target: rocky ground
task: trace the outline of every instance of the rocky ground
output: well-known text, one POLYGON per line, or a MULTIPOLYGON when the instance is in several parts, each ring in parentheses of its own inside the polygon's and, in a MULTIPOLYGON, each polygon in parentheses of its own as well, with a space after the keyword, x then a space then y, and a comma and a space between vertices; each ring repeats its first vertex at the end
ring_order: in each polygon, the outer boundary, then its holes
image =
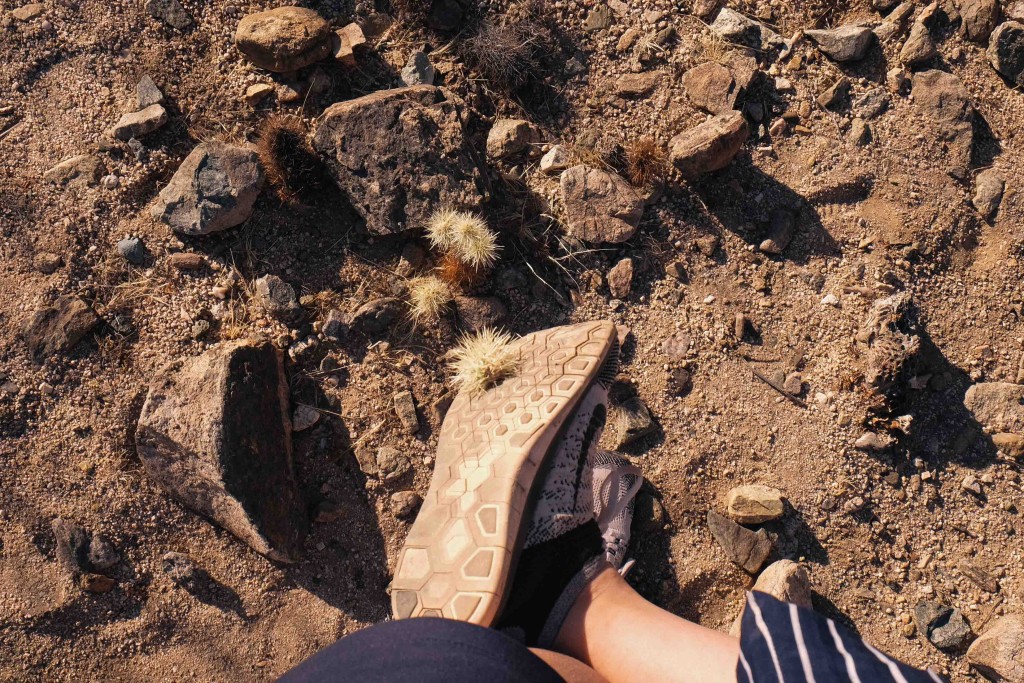
POLYGON ((389 616, 389 574, 431 472, 432 450, 451 390, 447 361, 461 334, 495 326, 518 334, 569 322, 608 317, 619 325, 624 360, 605 444, 628 453, 649 479, 636 519, 634 584, 657 604, 714 628, 729 630, 753 583, 834 617, 892 655, 952 678, 1024 680, 1024 565, 1021 554, 1024 436, 1023 172, 1024 3, 1008 0, 766 2, 761 0, 478 2, 459 0, 332 0, 279 10, 265 2, 0 0, 0 477, 0 679, 267 681, 338 637, 389 616))

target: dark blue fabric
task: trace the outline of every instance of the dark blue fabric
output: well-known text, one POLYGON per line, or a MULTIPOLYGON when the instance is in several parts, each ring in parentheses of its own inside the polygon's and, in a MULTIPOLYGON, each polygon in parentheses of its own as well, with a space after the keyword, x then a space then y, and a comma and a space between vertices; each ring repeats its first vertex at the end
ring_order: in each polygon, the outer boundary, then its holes
POLYGON ((346 636, 303 662, 280 678, 278 683, 332 683, 346 681, 369 683, 559 683, 564 679, 522 644, 495 630, 457 621, 434 618, 416 618, 381 623, 346 636))
POLYGON ((737 680, 741 683, 798 683, 811 680, 821 683, 856 681, 863 683, 902 681, 909 683, 941 683, 942 679, 932 673, 912 668, 876 650, 840 625, 807 609, 779 601, 763 592, 747 593, 747 604, 742 620, 741 643, 741 657, 737 667, 737 680))

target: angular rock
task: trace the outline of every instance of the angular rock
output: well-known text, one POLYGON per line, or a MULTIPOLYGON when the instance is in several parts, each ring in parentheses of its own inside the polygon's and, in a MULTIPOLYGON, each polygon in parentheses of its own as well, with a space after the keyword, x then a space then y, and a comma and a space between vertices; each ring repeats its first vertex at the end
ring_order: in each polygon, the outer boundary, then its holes
POLYGON ((380 334, 387 331, 395 321, 399 319, 403 312, 403 305, 397 298, 383 297, 370 300, 358 308, 352 316, 349 326, 355 331, 371 336, 380 334))
POLYGON ((33 267, 41 273, 49 275, 53 273, 63 265, 63 260, 60 255, 49 252, 38 252, 33 259, 33 267))
POLYGON ((610 292, 612 297, 618 299, 624 299, 629 296, 632 284, 634 269, 633 259, 627 257, 622 259, 608 272, 607 279, 610 292))
POLYGON ((541 171, 545 173, 552 173, 564 170, 569 166, 569 154, 562 145, 555 145, 541 158, 539 166, 541 171))
POLYGON ((328 313, 321 327, 322 333, 330 340, 338 341, 344 337, 348 329, 348 317, 343 313, 335 309, 331 309, 328 313))
POLYGON ((375 92, 363 97, 334 104, 325 111, 314 136, 314 147, 326 159, 336 181, 373 233, 388 234, 424 225, 438 205, 469 210, 478 206, 481 199, 476 183, 479 173, 464 138, 457 110, 445 97, 445 91, 430 85, 375 92))
POLYGON ((588 32, 593 32, 605 29, 610 26, 613 19, 613 15, 609 6, 605 4, 599 4, 591 10, 584 23, 584 30, 588 32))
MULTIPOLYGON (((783 559, 772 563, 765 568, 758 577, 751 590, 765 593, 781 601, 791 603, 808 609, 812 609, 812 590, 809 576, 806 569, 802 565, 787 559, 783 559)), ((743 613, 742 609, 730 630, 730 635, 736 637, 740 636, 743 613)))
POLYGON ((505 320, 509 311, 503 302, 495 297, 482 297, 456 296, 455 301, 455 307, 460 325, 468 331, 476 332, 486 328, 498 328, 505 320))
POLYGON ((648 408, 639 397, 631 397, 613 408, 610 421, 609 438, 613 449, 620 449, 641 439, 654 432, 656 428, 648 408))
POLYGON ((99 594, 106 593, 112 590, 117 583, 114 579, 100 574, 86 573, 80 577, 79 586, 87 592, 99 594))
POLYGON ((76 295, 67 294, 61 296, 50 306, 36 311, 26 322, 23 329, 23 336, 30 352, 37 362, 41 362, 50 356, 67 353, 89 332, 99 323, 100 319, 89 305, 76 295))
POLYGON ((1008 21, 999 25, 991 34, 987 54, 990 62, 997 72, 1013 83, 1018 86, 1024 85, 1024 24, 1016 21, 1008 21))
POLYGON ((960 10, 963 28, 968 39, 980 43, 986 42, 999 21, 1000 15, 1000 8, 997 0, 963 0, 960 5, 960 10))
POLYGON ((839 79, 829 88, 818 96, 816 99, 817 104, 824 109, 840 110, 849 104, 849 93, 851 82, 848 78, 844 76, 839 79))
POLYGON ((958 178, 965 178, 970 165, 973 142, 973 125, 974 109, 968 94, 956 76, 939 70, 930 70, 914 74, 912 90, 916 103, 932 120, 936 125, 938 141, 946 146, 947 152, 945 159, 951 174, 958 178))
POLYGON ((394 409, 405 431, 409 434, 414 434, 420 430, 420 424, 415 402, 411 391, 406 390, 396 393, 393 398, 394 409))
POLYGON ((975 384, 968 388, 964 398, 964 405, 981 425, 992 432, 1009 432, 1024 435, 1024 385, 1009 383, 990 382, 975 384))
POLYGON ((856 341, 867 348, 867 366, 865 370, 865 380, 868 386, 880 394, 892 398, 902 391, 902 382, 911 363, 920 349, 920 338, 913 314, 913 304, 909 293, 904 292, 874 302, 856 336, 856 341))
POLYGON ((810 38, 819 48, 823 52, 835 61, 843 62, 860 60, 865 57, 875 37, 870 28, 859 26, 848 25, 832 29, 812 29, 805 31, 806 36, 810 38))
POLYGON ((851 143, 857 146, 866 146, 872 141, 872 134, 870 126, 866 121, 858 117, 852 120, 848 136, 851 143))
POLYGON ((413 491, 399 491, 392 494, 390 498, 390 504, 392 513, 396 518, 405 519, 411 517, 422 502, 422 497, 417 493, 413 491))
POLYGON ((888 107, 890 103, 890 98, 887 92, 881 88, 872 88, 857 96, 852 104, 853 112, 855 116, 870 120, 882 114, 888 107))
POLYGON ((47 181, 60 186, 70 185, 75 186, 94 186, 99 182, 104 172, 104 164, 99 158, 92 155, 81 155, 66 160, 54 166, 45 172, 43 176, 47 181))
POLYGON ((682 78, 682 84, 684 91, 694 106, 713 114, 720 114, 734 109, 740 90, 731 70, 724 66, 715 62, 708 62, 692 68, 685 73, 682 78))
POLYGON ((181 164, 168 184, 160 193, 150 211, 153 218, 167 225, 175 231, 190 235, 204 235, 224 230, 241 224, 251 215, 256 199, 264 184, 264 173, 254 150, 211 140, 197 145, 181 164))
POLYGON ((614 173, 581 165, 568 168, 562 174, 560 180, 561 193, 566 213, 566 226, 569 233, 586 242, 620 243, 630 239, 636 231, 644 209, 644 200, 627 181, 614 173))
POLYGON ((377 451, 376 460, 377 475, 383 481, 392 481, 400 478, 410 471, 411 465, 407 456, 396 448, 389 446, 383 446, 377 451))
POLYGON ((324 59, 331 51, 331 32, 329 23, 316 12, 310 9, 286 6, 248 15, 240 21, 235 34, 235 44, 242 53, 258 67, 276 72, 294 71, 324 59))
POLYGON ((990 593, 997 593, 999 590, 999 584, 997 579, 988 572, 965 559, 958 562, 958 568, 961 573, 982 589, 990 593))
POLYGON ((923 601, 914 608, 913 619, 919 633, 924 636, 939 649, 958 649, 966 645, 972 635, 970 626, 959 610, 931 601, 923 601))
POLYGON ((527 121, 519 119, 498 119, 491 128, 488 134, 486 142, 486 150, 488 158, 494 160, 509 160, 529 156, 541 139, 540 132, 537 128, 527 121))
POLYGON ((357 63, 356 55, 366 48, 366 38, 360 26, 355 23, 351 23, 335 31, 332 37, 332 53, 335 59, 350 67, 355 67, 357 63))
POLYGON ((987 169, 978 174, 975 181, 975 192, 971 203, 985 220, 991 221, 995 215, 1003 195, 1005 184, 999 172, 993 169, 987 169))
POLYGON ((998 450, 1011 457, 1018 459, 1024 459, 1024 434, 1018 434, 1003 432, 992 435, 992 441, 998 450))
POLYGON ((729 8, 723 8, 710 26, 711 30, 727 42, 742 45, 759 50, 765 50, 783 47, 785 42, 783 38, 766 26, 729 8))
POLYGON ((1006 681, 1012 683, 1024 680, 1024 617, 1020 614, 1009 614, 995 620, 990 628, 975 640, 968 649, 966 655, 968 662, 991 681, 1006 681))
POLYGON ((146 0, 145 7, 147 13, 152 17, 161 21, 170 26, 179 30, 184 30, 190 27, 193 22, 192 18, 179 0, 146 0))
POLYGON ((616 96, 632 99, 639 99, 647 96, 654 90, 661 78, 661 74, 657 72, 643 72, 639 73, 628 73, 621 76, 617 79, 613 85, 612 91, 616 96))
POLYGON ((668 146, 670 158, 683 177, 689 180, 694 180, 702 174, 722 169, 729 164, 741 148, 748 135, 748 126, 742 114, 737 111, 730 111, 677 135, 671 139, 668 146))
POLYGON ((238 340, 220 343, 199 357, 175 361, 162 369, 151 384, 136 427, 136 448, 147 474, 186 507, 213 520, 259 552, 277 561, 294 561, 301 550, 307 527, 305 509, 295 479, 292 458, 291 425, 288 413, 289 388, 280 352, 270 343, 238 340))
POLYGON ((785 508, 781 492, 777 489, 766 486, 753 484, 736 487, 728 492, 726 500, 728 517, 741 524, 756 524, 777 519, 783 516, 785 508))
POLYGON ((299 404, 295 409, 292 416, 292 432, 299 432, 305 431, 316 425, 320 419, 320 412, 311 406, 303 404, 299 404))
POLYGON ((101 571, 110 569, 120 561, 120 557, 113 545, 107 538, 100 534, 93 534, 89 545, 88 554, 88 560, 89 564, 94 570, 101 571))
POLYGON ((303 310, 300 305, 293 287, 274 275, 266 275, 256 280, 254 287, 254 297, 257 303, 270 315, 285 322, 294 322, 302 316, 303 310))
POLYGON ((913 25, 909 35, 900 52, 900 62, 910 67, 925 63, 935 58, 938 54, 937 48, 928 28, 923 21, 918 20, 913 25))
POLYGON ((749 573, 754 574, 761 568, 773 549, 773 545, 766 531, 762 528, 755 532, 745 528, 713 510, 708 510, 707 519, 708 526, 713 536, 725 552, 729 559, 749 573))
POLYGON ((141 111, 154 105, 163 105, 165 101, 164 95, 151 77, 145 74, 136 85, 136 110, 141 111))
POLYGON ((64 572, 69 575, 76 576, 90 569, 88 560, 90 541, 89 534, 81 527, 58 517, 51 521, 51 529, 55 542, 55 555, 58 562, 64 572))
POLYGON ((457 0, 432 0, 427 18, 427 25, 434 30, 445 32, 455 32, 461 25, 465 15, 465 11, 461 3, 457 0))
POLYGON ((435 78, 435 69, 430 63, 428 55, 421 51, 415 51, 409 55, 408 61, 401 71, 400 76, 403 82, 406 86, 427 85, 432 85, 435 78))

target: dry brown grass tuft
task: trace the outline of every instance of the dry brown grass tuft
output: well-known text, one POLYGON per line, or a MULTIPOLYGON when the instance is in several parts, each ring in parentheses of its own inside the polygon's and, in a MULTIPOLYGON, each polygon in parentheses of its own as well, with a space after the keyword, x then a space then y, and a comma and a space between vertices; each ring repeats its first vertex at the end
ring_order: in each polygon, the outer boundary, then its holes
POLYGON ((668 167, 668 158, 666 152, 653 138, 643 137, 628 144, 625 148, 625 156, 627 175, 630 181, 635 185, 641 187, 662 179, 667 175, 668 167))
POLYGON ((310 145, 306 126, 298 117, 280 114, 273 114, 265 120, 260 129, 256 145, 258 155, 268 180, 281 200, 286 202, 294 200, 301 192, 316 189, 322 186, 324 174, 322 164, 310 145))
POLYGON ((518 360, 516 350, 512 345, 513 339, 510 334, 490 329, 485 329, 477 333, 462 337, 457 347, 452 351, 454 375, 453 382, 459 390, 474 394, 483 392, 515 374, 518 367, 518 360))
POLYGON ((522 85, 539 70, 538 58, 547 32, 538 22, 528 19, 506 23, 498 23, 489 19, 484 19, 475 34, 460 43, 458 50, 461 56, 486 80, 499 89, 512 90, 522 85))

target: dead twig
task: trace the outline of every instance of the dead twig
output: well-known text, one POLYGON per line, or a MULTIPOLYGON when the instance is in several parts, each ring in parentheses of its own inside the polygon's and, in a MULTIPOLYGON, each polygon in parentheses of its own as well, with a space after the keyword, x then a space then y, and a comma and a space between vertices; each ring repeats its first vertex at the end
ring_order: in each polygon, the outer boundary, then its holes
POLYGON ((787 391, 776 382, 759 371, 748 362, 744 360, 755 377, 759 379, 775 390, 796 405, 802 408, 808 408, 805 402, 787 391))

